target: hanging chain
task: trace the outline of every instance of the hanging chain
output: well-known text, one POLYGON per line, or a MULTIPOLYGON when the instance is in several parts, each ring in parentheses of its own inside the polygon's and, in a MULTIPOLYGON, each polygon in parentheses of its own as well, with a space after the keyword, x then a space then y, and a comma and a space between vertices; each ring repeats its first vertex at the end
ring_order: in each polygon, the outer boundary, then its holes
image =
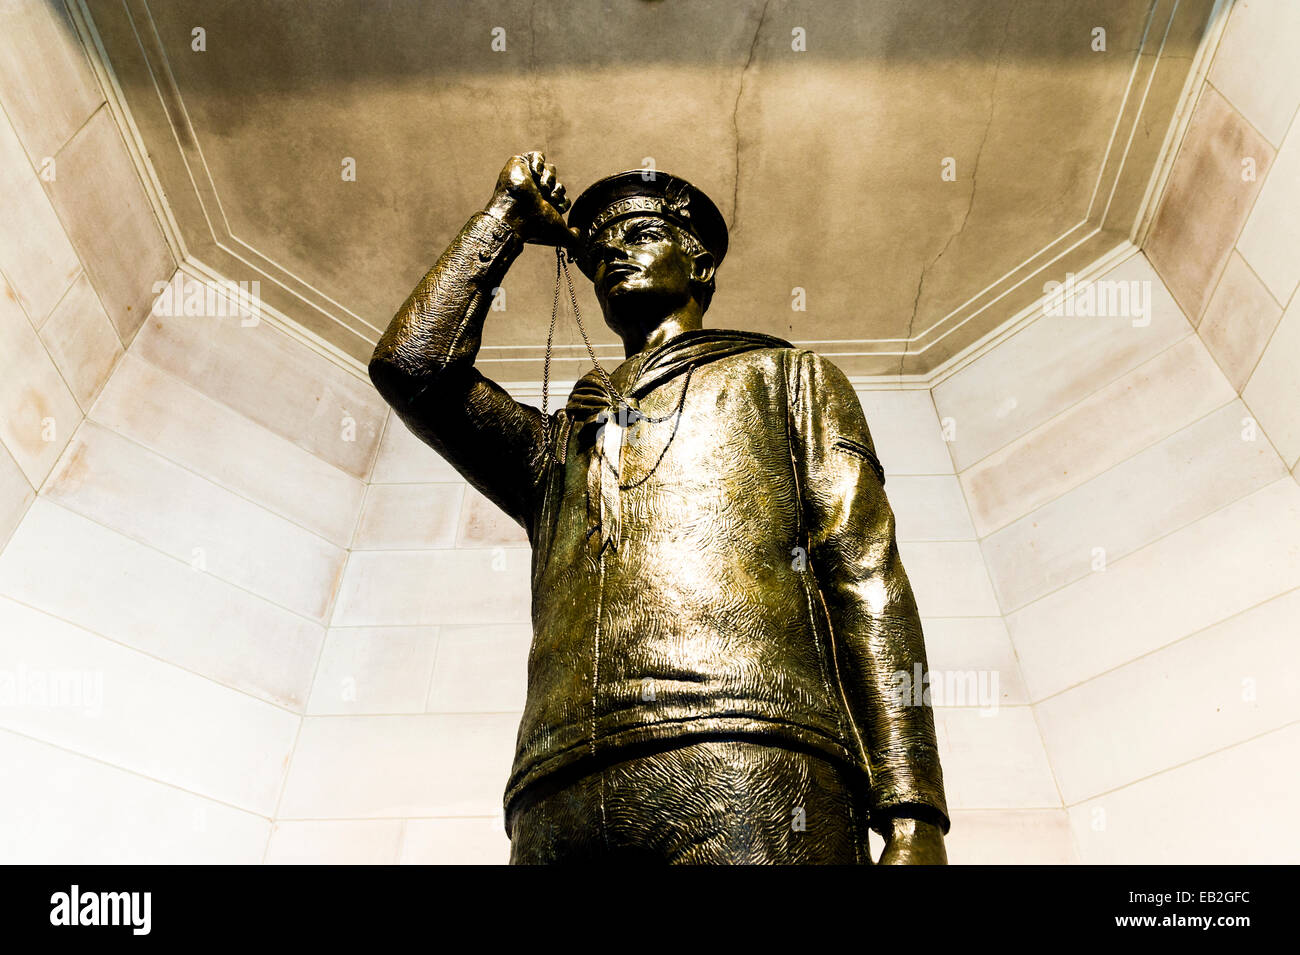
MULTIPOLYGON (((619 484, 619 490, 631 490, 643 484, 657 472, 677 434, 681 421, 686 396, 694 370, 698 366, 691 366, 688 370, 683 384, 676 410, 673 414, 654 419, 641 415, 641 419, 655 423, 666 421, 671 417, 675 419, 673 430, 654 463, 643 477, 633 482, 626 484, 619 484)), ((616 476, 620 476, 618 471, 614 471, 616 476)))
POLYGON ((611 379, 597 359, 591 342, 582 321, 574 284, 569 270, 564 250, 556 246, 556 265, 554 297, 544 359, 542 409, 544 420, 544 441, 549 453, 554 457, 554 452, 550 450, 551 426, 549 411, 549 374, 553 348, 553 338, 557 320, 562 282, 567 285, 568 295, 574 317, 593 365, 607 391, 618 404, 629 405, 628 400, 615 388, 611 379))
MULTIPOLYGON (((588 336, 581 318, 574 285, 563 250, 557 247, 557 269, 563 272, 574 317, 594 367, 610 395, 621 404, 628 404, 627 400, 614 386, 609 376, 597 360, 593 346, 588 336)), ((559 290, 559 275, 557 271, 557 297, 559 290)))
MULTIPOLYGON (((551 421, 549 413, 549 373, 560 295, 560 278, 561 262, 557 257, 556 277, 553 304, 548 331, 544 360, 542 396, 543 430, 543 445, 548 455, 555 459, 554 450, 551 446, 551 421)), ((563 255, 557 247, 557 255, 563 255)))

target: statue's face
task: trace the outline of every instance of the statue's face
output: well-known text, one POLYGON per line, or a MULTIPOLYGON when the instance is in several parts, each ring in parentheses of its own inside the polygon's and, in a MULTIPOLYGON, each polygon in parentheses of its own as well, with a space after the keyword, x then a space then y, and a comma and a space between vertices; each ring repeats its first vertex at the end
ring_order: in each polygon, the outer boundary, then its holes
POLYGON ((620 220, 601 232, 588 248, 589 268, 597 297, 609 323, 617 319, 618 313, 633 305, 638 312, 643 306, 657 310, 675 307, 688 301, 693 291, 693 273, 696 268, 696 258, 683 246, 676 228, 660 217, 642 216, 620 220))

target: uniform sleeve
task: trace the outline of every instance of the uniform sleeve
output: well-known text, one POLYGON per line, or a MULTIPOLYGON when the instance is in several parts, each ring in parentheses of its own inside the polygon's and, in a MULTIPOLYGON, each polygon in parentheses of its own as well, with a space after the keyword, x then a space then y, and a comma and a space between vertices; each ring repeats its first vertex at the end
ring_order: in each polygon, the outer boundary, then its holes
POLYGON ((926 673, 925 649, 917 606, 896 545, 894 515, 885 495, 883 474, 859 400, 842 371, 813 352, 797 352, 791 384, 791 436, 805 519, 808 555, 832 625, 836 667, 872 780, 871 802, 874 826, 880 830, 890 814, 915 815, 938 823, 946 833, 949 825, 931 707, 920 696, 899 690, 919 672, 926 673))
POLYGON ((527 529, 536 487, 541 473, 544 448, 544 417, 537 408, 519 403, 474 367, 492 294, 519 253, 522 244, 508 226, 484 212, 472 217, 401 307, 377 345, 369 366, 371 380, 409 429, 448 460, 476 488, 527 529))

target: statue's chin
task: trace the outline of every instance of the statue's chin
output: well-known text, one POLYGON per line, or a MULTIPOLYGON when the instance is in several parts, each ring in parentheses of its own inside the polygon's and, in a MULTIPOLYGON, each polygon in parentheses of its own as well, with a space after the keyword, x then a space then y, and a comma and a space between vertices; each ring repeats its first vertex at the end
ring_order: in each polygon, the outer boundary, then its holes
POLYGON ((617 284, 606 292, 601 302, 606 318, 606 323, 617 332, 619 326, 624 326, 640 324, 638 319, 641 315, 655 311, 655 303, 660 297, 651 289, 624 281, 617 284))
POLYGON ((612 288, 600 299, 606 325, 621 338, 647 334, 660 324, 665 317, 688 302, 690 295, 626 280, 612 288))

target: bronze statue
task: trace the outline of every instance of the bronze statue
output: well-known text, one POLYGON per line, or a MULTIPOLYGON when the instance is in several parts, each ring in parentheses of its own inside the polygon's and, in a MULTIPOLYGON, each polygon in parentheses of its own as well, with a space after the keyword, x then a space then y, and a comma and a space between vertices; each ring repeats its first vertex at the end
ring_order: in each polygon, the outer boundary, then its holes
POLYGON ((472 217, 396 314, 369 363, 372 381, 410 429, 526 529, 532 547, 533 641, 528 663, 528 695, 504 802, 513 864, 575 861, 869 863, 867 827, 885 837, 882 864, 944 863, 948 822, 931 709, 896 691, 898 675, 926 665, 919 615, 898 551, 882 472, 859 401, 844 374, 827 360, 763 333, 702 328, 728 238, 722 215, 702 191, 669 174, 638 169, 600 180, 571 206, 553 168, 535 151, 508 160, 487 208, 472 217), (474 367, 491 295, 526 242, 565 248, 592 281, 607 324, 623 341, 627 359, 607 375, 597 366, 577 383, 565 407, 548 416, 513 399, 474 367))

